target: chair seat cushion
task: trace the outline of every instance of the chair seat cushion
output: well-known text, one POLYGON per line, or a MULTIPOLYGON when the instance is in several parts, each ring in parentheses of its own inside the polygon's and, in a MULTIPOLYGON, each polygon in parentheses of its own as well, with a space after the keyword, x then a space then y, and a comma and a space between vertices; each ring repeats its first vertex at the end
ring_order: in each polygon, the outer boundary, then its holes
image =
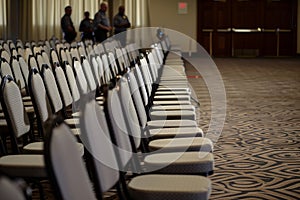
POLYGON ((183 119, 196 120, 196 115, 194 111, 182 110, 173 110, 169 111, 154 111, 150 112, 150 116, 151 120, 155 120, 172 119, 183 119))
POLYGON ((76 136, 80 136, 81 132, 80 128, 71 128, 72 133, 76 136))
POLYGON ((213 172, 214 164, 214 158, 212 153, 204 152, 173 152, 169 153, 156 153, 145 157, 144 161, 147 172, 151 172, 153 171, 166 174, 209 174, 213 172))
POLYGON ((175 100, 154 100, 153 103, 153 105, 191 105, 191 102, 188 100, 177 100, 179 101, 175 100))
MULTIPOLYGON (((24 152, 34 154, 43 154, 44 152, 44 142, 32 142, 34 143, 30 143, 23 147, 24 152)), ((84 154, 84 148, 83 144, 79 143, 77 143, 78 149, 79 152, 82 157, 84 154)))
POLYGON ((182 101, 190 101, 190 95, 158 95, 154 96, 154 101, 158 101, 165 100, 169 101, 173 100, 182 101))
POLYGON ((128 185, 131 198, 135 200, 141 200, 139 199, 148 200, 152 199, 159 200, 170 200, 183 199, 188 200, 195 199, 199 200, 204 199, 208 199, 210 195, 211 191, 211 182, 208 178, 200 176, 186 175, 144 175, 133 178, 128 185))
POLYGON ((27 113, 27 114, 32 115, 35 113, 34 108, 33 106, 27 106, 26 105, 25 110, 27 113))
POLYGON ((32 107, 33 105, 32 101, 24 101, 23 103, 25 107, 29 107, 28 106, 32 107))
POLYGON ((147 124, 150 129, 155 128, 160 128, 164 127, 164 128, 181 127, 197 127, 197 125, 196 121, 192 120, 154 120, 152 121, 148 121, 147 124))
POLYGON ((79 118, 81 114, 81 112, 74 112, 70 115, 72 115, 72 117, 77 118, 79 118))
POLYGON ((213 145, 211 140, 207 138, 197 137, 186 137, 188 138, 184 138, 164 139, 159 139, 151 141, 148 146, 151 151, 168 152, 178 152, 191 151, 195 151, 212 152, 213 150, 213 145))
POLYGON ((155 129, 151 129, 149 130, 150 136, 154 138, 154 139, 161 138, 170 138, 174 137, 178 138, 183 137, 203 137, 203 132, 201 128, 195 127, 181 127, 179 128, 167 128, 155 129))
POLYGON ((44 142, 33 142, 31 143, 30 143, 24 146, 23 149, 25 153, 38 154, 43 154, 44 152, 44 142))
POLYGON ((22 97, 23 101, 31 101, 31 97, 29 96, 26 96, 22 97))
POLYGON ((44 156, 42 155, 28 155, 22 154, 24 155, 12 155, 4 156, 0 158, 0 170, 2 171, 6 174, 13 177, 20 177, 43 178, 47 177, 44 160, 44 156))
POLYGON ((5 116, 3 112, 0 112, 0 118, 4 118, 5 116))
POLYGON ((163 111, 178 110, 187 110, 194 111, 196 110, 194 105, 190 105, 192 104, 188 105, 153 105, 151 108, 152 111, 163 111))
POLYGON ((70 126, 72 126, 79 125, 80 121, 79 123, 79 118, 68 118, 70 119, 65 119, 64 122, 70 126))
POLYGON ((155 92, 155 96, 160 95, 189 95, 192 93, 189 91, 184 90, 182 91, 159 91, 155 92))
POLYGON ((191 91, 189 87, 185 87, 175 86, 171 87, 170 85, 169 87, 162 85, 160 85, 157 89, 157 91, 184 91, 189 92, 191 91))

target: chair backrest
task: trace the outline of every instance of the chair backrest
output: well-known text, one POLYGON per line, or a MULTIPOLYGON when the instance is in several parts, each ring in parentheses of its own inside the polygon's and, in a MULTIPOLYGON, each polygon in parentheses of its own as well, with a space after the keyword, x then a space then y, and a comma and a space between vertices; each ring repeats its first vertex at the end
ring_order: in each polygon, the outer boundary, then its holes
MULTIPOLYGON (((113 145, 110 138, 109 129, 107 125, 106 117, 104 112, 96 102, 94 99, 92 99, 84 105, 80 119, 81 128, 81 134, 80 136, 83 143, 92 156, 97 175, 97 178, 100 183, 100 192, 105 192, 114 186, 119 180, 119 176, 118 165, 115 154, 113 145)), ((94 188, 98 190, 99 188, 94 188)))
POLYGON ((18 59, 23 75, 27 86, 28 86, 29 70, 28 64, 26 62, 23 57, 19 56, 21 57, 18 57, 18 59))
POLYGON ((38 46, 33 46, 32 50, 33 48, 33 53, 35 56, 40 53, 41 53, 41 48, 38 46))
POLYGON ((82 65, 83 71, 84 73, 90 89, 91 91, 95 91, 97 88, 97 84, 95 80, 92 72, 91 65, 90 65, 88 60, 85 58, 84 57, 82 61, 82 65))
POLYGON ((7 40, 7 41, 9 45, 10 50, 12 50, 13 48, 17 48, 16 47, 13 41, 11 40, 7 40))
POLYGON ((113 53, 111 52, 108 53, 109 65, 112 72, 112 76, 115 77, 119 74, 118 69, 118 67, 113 53))
POLYGON ((67 55, 64 49, 65 48, 60 48, 59 51, 60 58, 62 62, 63 63, 67 61, 68 61, 67 55))
POLYGON ((3 48, 0 52, 1 58, 4 59, 9 63, 11 58, 11 56, 9 52, 4 49, 3 48))
POLYGON ((125 62, 125 66, 128 67, 130 67, 130 59, 126 48, 122 48, 121 50, 122 50, 123 57, 125 62))
POLYGON ((21 93, 17 85, 14 81, 13 79, 10 75, 6 75, 2 80, 1 87, 1 101, 2 107, 4 112, 9 126, 11 130, 14 134, 14 137, 18 138, 27 133, 30 131, 30 124, 29 119, 24 107, 21 93))
POLYGON ((93 191, 93 187, 91 183, 83 160, 78 150, 78 146, 76 140, 69 127, 63 123, 55 127, 49 129, 49 133, 47 133, 44 145, 45 155, 45 159, 46 167, 50 181, 54 188, 57 199, 67 199, 78 200, 87 199, 96 200, 95 194, 93 191))
POLYGON ((16 48, 12 48, 11 51, 11 56, 16 58, 18 56, 18 52, 17 52, 16 48))
MULTIPOLYGON (((121 78, 119 82, 119 96, 124 116, 128 125, 130 133, 134 139, 135 144, 137 149, 138 147, 139 149, 141 142, 141 136, 144 137, 143 132, 141 132, 144 127, 141 127, 137 113, 132 97, 129 87, 128 82, 125 78, 121 78)), ((146 121, 145 115, 147 114, 142 111, 140 112, 143 113, 145 119, 140 119, 146 121)))
POLYGON ((30 55, 28 59, 29 59, 29 65, 31 69, 34 68, 38 69, 39 71, 40 69, 40 68, 36 59, 33 55, 30 55))
POLYGON ((3 78, 5 75, 11 75, 9 76, 13 77, 13 73, 9 64, 9 63, 4 60, 1 61, 0 71, 3 78))
POLYGON ((52 115, 52 112, 49 100, 47 96, 46 89, 43 81, 42 78, 36 68, 34 68, 30 71, 29 80, 29 89, 35 112, 37 116, 38 124, 40 126, 40 130, 43 131, 44 124, 48 118, 52 115))
POLYGON ((100 44, 97 44, 97 46, 99 50, 99 55, 105 53, 105 51, 104 47, 102 43, 98 43, 100 44))
POLYGON ((158 81, 158 76, 159 64, 157 64, 154 57, 152 52, 153 50, 152 48, 152 51, 147 55, 148 57, 149 62, 149 66, 152 71, 153 77, 153 81, 156 82, 158 81))
POLYGON ((27 46, 25 49, 24 53, 24 57, 25 61, 29 64, 29 57, 34 55, 33 54, 33 53, 30 47, 27 46))
POLYGON ((118 49, 115 49, 116 58, 119 64, 120 68, 121 71, 124 72, 126 68, 127 67, 128 67, 127 63, 126 62, 121 48, 116 48, 118 49))
POLYGON ((112 78, 113 78, 111 72, 109 65, 108 58, 107 59, 107 54, 103 54, 101 57, 103 64, 103 68, 105 80, 105 83, 109 83, 112 78))
POLYGON ((135 90, 140 90, 140 92, 143 102, 144 102, 144 106, 148 105, 149 99, 149 90, 148 92, 145 83, 144 85, 144 80, 142 76, 141 72, 138 65, 136 63, 134 70, 133 68, 131 72, 129 72, 131 78, 129 79, 131 80, 135 79, 135 82, 131 83, 130 82, 130 87, 131 87, 135 90))
POLYGON ((21 47, 17 47, 17 50, 18 54, 24 58, 25 58, 25 52, 23 48, 21 47))
POLYGON ((134 102, 135 107, 138 115, 139 121, 140 119, 140 124, 142 128, 145 128, 147 123, 147 114, 145 110, 145 106, 144 106, 143 102, 139 89, 139 87, 136 80, 134 75, 132 71, 128 73, 128 79, 129 84, 128 84, 130 89, 130 93, 134 102))
MULTIPOLYGON (((128 128, 123 115, 123 112, 120 101, 117 91, 116 87, 115 89, 109 91, 106 103, 107 108, 109 116, 107 119, 109 124, 110 123, 113 130, 111 134, 113 139, 114 138, 115 138, 118 148, 116 148, 118 155, 120 159, 121 163, 120 167, 126 167, 132 157, 132 150, 130 141, 128 128)), ((126 171, 126 169, 120 168, 121 171, 126 171)))
POLYGON ((97 86, 100 86, 101 85, 99 73, 99 68, 98 63, 95 57, 96 56, 91 56, 91 68, 93 76, 97 86))
POLYGON ((43 50, 41 53, 42 56, 45 64, 49 65, 47 66, 52 66, 50 62, 50 60, 48 54, 47 55, 46 51, 43 50))
POLYGON ((22 40, 18 39, 16 42, 16 46, 19 47, 24 48, 24 44, 23 44, 22 40))
POLYGON ((55 49, 58 54, 60 50, 60 49, 64 47, 65 46, 61 43, 58 43, 55 45, 55 49))
POLYGON ((1 199, 10 200, 24 200, 26 199, 23 192, 20 187, 19 187, 17 183, 15 183, 8 178, 3 176, 0 176, 0 193, 1 199))
POLYGON ((86 51, 84 47, 85 46, 79 46, 78 48, 78 52, 80 56, 88 57, 87 56, 86 51))
POLYGON ((152 87, 152 83, 153 84, 155 80, 155 76, 152 70, 150 65, 147 61, 146 57, 143 57, 141 60, 141 67, 140 65, 143 74, 144 76, 148 76, 148 77, 147 80, 148 78, 147 82, 145 81, 148 85, 149 83, 151 88, 152 87))
POLYGON ((49 66, 45 65, 43 65, 42 68, 42 74, 45 85, 46 90, 52 107, 54 113, 58 113, 59 112, 63 109, 63 105, 58 87, 53 73, 49 66))
POLYGON ((50 59, 53 65, 55 63, 60 63, 60 61, 56 51, 53 49, 50 51, 50 59))
POLYGON ((68 48, 65 48, 65 51, 67 58, 69 64, 72 65, 72 58, 70 52, 68 48))
MULTIPOLYGON (((7 41, 2 44, 2 45, 5 50, 10 54, 10 49, 9 45, 10 41, 7 41)), ((9 62, 9 61, 8 60, 8 62, 9 62)))
POLYGON ((160 65, 164 64, 163 63, 163 53, 161 49, 159 48, 158 44, 154 44, 154 46, 153 46, 156 53, 157 59, 160 65))
POLYGON ((98 67, 99 79, 102 85, 103 82, 104 84, 104 79, 105 81, 104 76, 104 68, 102 58, 101 60, 100 56, 97 55, 96 58, 97 64, 98 62, 98 67))
POLYGON ((68 64, 66 64, 65 67, 65 72, 69 87, 72 95, 73 101, 73 102, 77 102, 80 98, 80 94, 76 81, 72 67, 68 64))
POLYGON ((79 61, 74 59, 74 63, 73 61, 74 66, 73 66, 75 77, 76 75, 76 81, 78 85, 79 90, 81 94, 86 94, 90 91, 89 88, 86 78, 83 71, 83 68, 79 61))
POLYGON ((22 93, 26 93, 26 83, 24 79, 25 79, 22 73, 21 67, 17 59, 15 58, 14 57, 11 61, 11 68, 14 75, 15 82, 16 82, 20 89, 22 93))
MULTIPOLYGON (((36 59, 39 67, 40 72, 42 69, 41 69, 44 64, 48 64, 44 61, 42 54, 41 56, 41 53, 37 53, 36 55, 36 59)), ((47 65, 50 67, 51 67, 51 65, 47 65)))
POLYGON ((57 64, 54 68, 54 71, 58 87, 61 92, 61 96, 64 106, 66 107, 71 105, 73 101, 72 95, 70 91, 66 77, 64 72, 62 68, 58 65, 57 64))
POLYGON ((141 64, 140 66, 136 66, 137 69, 136 70, 140 72, 137 74, 143 76, 141 77, 143 81, 144 82, 139 84, 144 84, 146 87, 148 95, 150 96, 152 92, 152 84, 153 82, 151 77, 149 73, 150 73, 149 71, 147 62, 145 58, 143 58, 140 60, 141 64))
POLYGON ((71 48, 70 50, 70 54, 73 60, 73 58, 76 58, 78 60, 80 60, 80 56, 78 52, 78 49, 76 48, 71 48))

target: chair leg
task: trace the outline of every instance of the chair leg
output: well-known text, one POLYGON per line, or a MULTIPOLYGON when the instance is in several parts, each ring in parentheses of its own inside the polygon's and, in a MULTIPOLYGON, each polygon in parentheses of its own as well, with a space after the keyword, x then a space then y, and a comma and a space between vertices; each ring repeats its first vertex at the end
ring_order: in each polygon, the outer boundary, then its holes
POLYGON ((4 138, 5 139, 2 135, 0 138, 0 156, 5 155, 7 151, 7 148, 4 141, 3 143, 4 138))
POLYGON ((41 182, 39 181, 36 182, 36 183, 38 187, 39 192, 40 196, 39 194, 40 197, 40 200, 45 200, 45 195, 43 187, 41 182))
POLYGON ((125 200, 130 199, 130 196, 128 190, 126 181, 125 177, 124 172, 120 172, 120 183, 117 183, 116 187, 118 195, 120 200, 125 200))
POLYGON ((33 179, 29 179, 25 180, 29 183, 32 183, 30 184, 32 188, 36 188, 34 187, 37 186, 39 192, 40 200, 45 200, 45 195, 43 187, 41 182, 39 181, 41 180, 33 179))

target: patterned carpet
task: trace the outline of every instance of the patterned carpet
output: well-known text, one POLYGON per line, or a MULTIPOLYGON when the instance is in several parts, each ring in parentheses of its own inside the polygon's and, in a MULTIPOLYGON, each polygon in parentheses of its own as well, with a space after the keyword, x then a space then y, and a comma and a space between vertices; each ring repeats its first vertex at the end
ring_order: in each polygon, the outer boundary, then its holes
MULTIPOLYGON (((211 199, 269 199, 300 199, 300 58, 261 59, 218 58, 214 60, 220 71, 226 88, 227 104, 226 122, 221 135, 215 146, 215 171, 211 178, 213 186, 211 199)), ((210 120, 211 106, 210 97, 204 82, 193 67, 187 67, 187 74, 193 78, 189 79, 201 103, 201 112, 199 123, 206 132, 210 120)), ((53 195, 46 182, 46 193, 47 199, 53 199, 53 195)), ((112 194, 104 199, 114 199, 112 194)), ((33 199, 39 199, 35 191, 33 199)))
MULTIPOLYGON (((225 125, 220 138, 215 146, 215 173, 210 177, 213 183, 213 189, 211 199, 300 199, 300 59, 238 59, 218 58, 214 60, 222 75, 226 90, 227 102, 227 113, 225 125)), ((201 103, 201 115, 199 123, 204 130, 207 130, 210 118, 210 99, 205 85, 201 78, 189 80, 194 87, 201 103)), ((194 75, 195 71, 191 68, 187 70, 189 75, 194 75)))

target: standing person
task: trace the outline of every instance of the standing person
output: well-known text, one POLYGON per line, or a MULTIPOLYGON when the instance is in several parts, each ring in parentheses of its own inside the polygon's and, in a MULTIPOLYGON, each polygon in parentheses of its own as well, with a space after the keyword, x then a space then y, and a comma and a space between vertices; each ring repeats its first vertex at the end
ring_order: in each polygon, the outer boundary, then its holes
POLYGON ((63 17, 61 19, 61 27, 64 34, 64 39, 69 43, 70 43, 76 39, 77 33, 74 27, 72 20, 71 21, 72 7, 70 6, 66 6, 65 9, 65 13, 63 17))
POLYGON ((85 17, 81 22, 79 27, 79 31, 82 32, 82 41, 89 40, 93 40, 93 20, 89 17, 90 15, 91 14, 88 11, 84 12, 84 14, 85 17))
POLYGON ((110 23, 108 18, 106 15, 107 8, 107 4, 104 2, 103 1, 100 5, 100 10, 95 14, 94 21, 94 26, 95 36, 96 42, 101 42, 107 39, 107 33, 112 30, 112 26, 111 28, 110 23))
POLYGON ((125 7, 121 5, 120 7, 119 5, 119 10, 118 14, 114 16, 113 23, 115 29, 114 32, 115 34, 119 34, 119 35, 116 36, 120 41, 123 46, 126 45, 126 31, 131 25, 129 21, 127 16, 125 14, 125 7), (118 33, 123 33, 121 34, 118 33))

